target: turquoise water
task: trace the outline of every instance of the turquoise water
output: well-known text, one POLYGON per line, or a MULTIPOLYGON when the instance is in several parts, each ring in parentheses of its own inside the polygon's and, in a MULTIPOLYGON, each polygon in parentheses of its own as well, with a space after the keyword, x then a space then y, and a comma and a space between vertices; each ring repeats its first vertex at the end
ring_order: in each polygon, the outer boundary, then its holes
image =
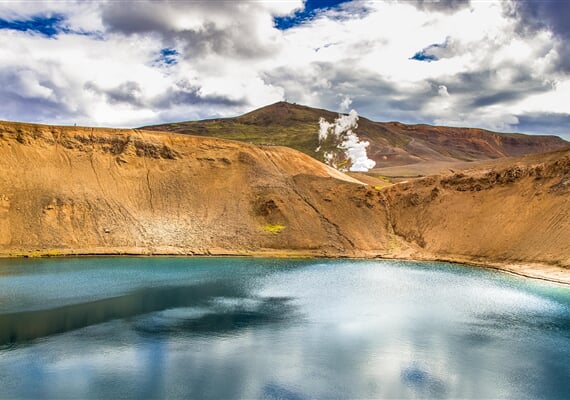
POLYGON ((0 260, 0 398, 250 398, 254 399, 365 398, 570 398, 570 288, 479 269, 447 264, 382 261, 351 261, 190 258, 72 258, 68 259, 0 260))

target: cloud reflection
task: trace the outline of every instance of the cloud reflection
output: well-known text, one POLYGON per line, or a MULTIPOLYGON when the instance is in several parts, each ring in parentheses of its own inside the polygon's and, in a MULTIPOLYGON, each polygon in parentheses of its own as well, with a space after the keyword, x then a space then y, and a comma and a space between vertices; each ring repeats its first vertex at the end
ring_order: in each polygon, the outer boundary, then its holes
POLYGON ((259 270, 253 261, 222 270, 214 263, 208 267, 215 279, 194 285, 140 289, 117 297, 41 311, 22 312, 23 322, 18 322, 13 314, 1 315, 0 331, 15 332, 17 345, 0 349, 0 385, 4 397, 63 398, 200 398, 204 399, 259 398, 273 399, 346 398, 563 398, 570 390, 568 375, 570 304, 566 292, 550 291, 524 280, 451 265, 353 261, 308 263, 293 266, 283 259, 282 264, 259 270), (34 331, 38 340, 29 340, 34 331))

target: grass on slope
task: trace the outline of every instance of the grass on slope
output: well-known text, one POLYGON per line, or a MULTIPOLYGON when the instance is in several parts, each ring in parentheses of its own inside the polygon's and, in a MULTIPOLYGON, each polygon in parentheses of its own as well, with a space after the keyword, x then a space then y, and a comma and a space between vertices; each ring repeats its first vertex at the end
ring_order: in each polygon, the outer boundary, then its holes
POLYGON ((187 122, 171 124, 166 130, 173 132, 192 134, 200 136, 212 137, 235 140, 261 145, 267 145, 286 146, 294 148, 314 157, 316 149, 318 145, 318 121, 312 123, 304 122, 299 123, 292 126, 285 126, 278 124, 272 124, 264 126, 254 125, 226 120, 212 120, 208 121, 187 122))
MULTIPOLYGON (((360 117, 355 133, 362 139, 371 143, 367 150, 368 156, 375 161, 378 168, 429 162, 475 161, 557 150, 569 144, 556 137, 498 133, 472 128, 444 127, 427 125, 409 125, 396 122, 376 122, 360 117)), ((156 130, 241 141, 259 145, 269 145, 286 146, 302 152, 323 162, 323 151, 331 151, 325 147, 318 153, 314 151, 318 146, 319 119, 323 117, 329 122, 333 122, 339 113, 283 102, 279 102, 234 118, 230 118, 183 122, 146 127, 142 129, 156 130)))
MULTIPOLYGON (((235 118, 230 118, 183 122, 152 126, 142 128, 210 137, 235 140, 261 145, 286 146, 295 149, 323 162, 323 152, 314 152, 318 145, 319 121, 321 117, 332 123, 338 117, 338 113, 284 102, 280 102, 259 109, 235 118)), ((379 146, 388 145, 402 147, 408 143, 408 138, 377 123, 361 118, 356 133, 362 137, 370 139, 379 146)))

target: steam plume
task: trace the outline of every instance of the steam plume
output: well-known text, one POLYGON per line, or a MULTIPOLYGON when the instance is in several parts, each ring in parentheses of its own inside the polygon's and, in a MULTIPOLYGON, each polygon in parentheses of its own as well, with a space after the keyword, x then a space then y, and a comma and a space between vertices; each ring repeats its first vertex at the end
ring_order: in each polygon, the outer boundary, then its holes
POLYGON ((319 147, 315 150, 318 152, 323 151, 323 158, 326 164, 342 171, 355 171, 365 172, 375 166, 375 161, 368 158, 366 149, 369 145, 369 142, 361 141, 354 131, 358 126, 358 113, 352 109, 348 115, 339 115, 332 124, 321 117, 319 121, 319 131, 318 135, 319 143, 319 147))
POLYGON ((352 99, 348 96, 344 96, 344 97, 340 104, 340 108, 342 112, 348 111, 350 106, 352 103, 352 99))

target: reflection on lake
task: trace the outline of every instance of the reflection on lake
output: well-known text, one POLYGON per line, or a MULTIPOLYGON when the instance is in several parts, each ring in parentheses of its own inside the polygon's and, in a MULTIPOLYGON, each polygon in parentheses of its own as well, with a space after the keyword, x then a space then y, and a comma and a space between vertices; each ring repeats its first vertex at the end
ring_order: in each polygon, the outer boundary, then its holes
POLYGON ((337 398, 568 398, 570 387, 570 289, 483 270, 445 264, 381 261, 352 261, 185 258, 88 258, 40 260, 0 260, 0 398, 255 398, 278 399, 337 398))

